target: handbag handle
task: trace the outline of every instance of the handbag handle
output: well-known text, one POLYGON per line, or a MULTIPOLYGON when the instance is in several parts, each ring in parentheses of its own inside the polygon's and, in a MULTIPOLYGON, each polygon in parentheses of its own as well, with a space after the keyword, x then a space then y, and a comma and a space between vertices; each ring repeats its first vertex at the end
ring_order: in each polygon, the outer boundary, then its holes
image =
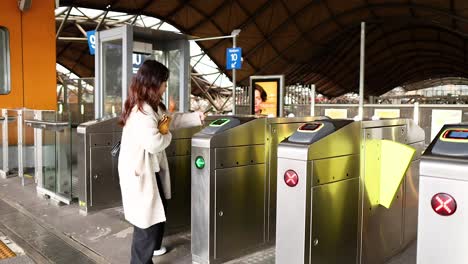
POLYGON ((113 157, 117 157, 119 156, 121 141, 119 141, 111 148, 110 152, 113 157))

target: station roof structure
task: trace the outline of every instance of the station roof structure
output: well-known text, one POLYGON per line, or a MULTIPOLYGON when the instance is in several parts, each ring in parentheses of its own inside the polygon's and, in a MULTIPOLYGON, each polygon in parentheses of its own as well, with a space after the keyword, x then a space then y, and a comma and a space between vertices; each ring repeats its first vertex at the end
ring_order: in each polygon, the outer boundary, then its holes
MULTIPOLYGON (((450 77, 468 77, 467 49, 468 25, 468 1, 460 0, 244 0, 177 1, 173 0, 60 0, 60 6, 81 7, 145 15, 158 18, 175 26, 183 33, 196 37, 208 37, 228 35, 235 29, 242 29, 236 44, 243 48, 243 67, 237 73, 238 85, 247 85, 250 75, 285 74, 286 84, 315 84, 318 92, 328 96, 338 96, 348 92, 357 92, 359 84, 359 70, 361 22, 366 22, 366 48, 365 87, 367 95, 381 95, 397 86, 414 87, 409 84, 431 79, 450 77)), ((233 46, 230 39, 198 42, 202 48, 220 68, 224 68, 226 48, 233 46)), ((78 63, 83 66, 76 69, 78 75, 85 77, 94 72, 87 56, 80 55, 65 59, 60 57, 67 49, 59 47, 57 60, 64 64, 78 63)), ((231 71, 224 71, 230 77, 231 71)))

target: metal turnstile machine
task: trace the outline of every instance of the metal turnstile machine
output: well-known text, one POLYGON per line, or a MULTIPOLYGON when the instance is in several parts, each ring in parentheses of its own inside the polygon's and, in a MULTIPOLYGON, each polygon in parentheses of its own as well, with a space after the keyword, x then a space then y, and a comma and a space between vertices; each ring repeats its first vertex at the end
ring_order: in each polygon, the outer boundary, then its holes
POLYGON ((424 145, 424 131, 409 120, 396 119, 375 121, 327 120, 310 122, 303 125, 291 136, 278 145, 276 257, 276 264, 323 263, 331 264, 354 263, 372 264, 381 263, 400 251, 416 238, 418 183, 418 176, 420 153, 424 145))
POLYGON ((112 148, 121 138, 122 129, 118 124, 118 118, 109 118, 107 119, 100 119, 87 122, 79 125, 77 129, 78 137, 78 182, 79 186, 78 190, 79 206, 81 212, 86 213, 97 210, 117 206, 121 204, 121 194, 119 182, 117 163, 118 159, 110 154, 112 148))
MULTIPOLYGON (((117 206, 121 205, 121 193, 118 174, 118 157, 113 157, 110 153, 111 149, 121 138, 122 129, 118 124, 118 118, 111 118, 91 121, 81 124, 78 128, 78 135, 79 141, 78 148, 79 157, 78 161, 79 187, 79 204, 80 210, 84 213, 117 206)), ((191 139, 192 135, 199 131, 201 127, 194 127, 171 131, 172 135, 172 140, 166 151, 170 170, 172 191, 172 199, 168 201, 167 227, 169 232, 188 229, 190 225, 190 169, 191 139)))
POLYGON ((273 244, 275 240, 276 198, 276 149, 279 142, 295 131, 301 123, 319 119, 315 117, 293 118, 256 118, 249 116, 224 116, 213 121, 206 127, 192 138, 192 235, 191 239, 192 261, 199 263, 220 263, 241 256, 250 251, 269 244, 273 244))
POLYGON ((417 255, 417 264, 468 263, 468 252, 466 248, 468 241, 468 213, 464 210, 468 208, 468 124, 458 124, 456 125, 445 125, 426 150, 421 159, 420 178, 419 217, 417 255))

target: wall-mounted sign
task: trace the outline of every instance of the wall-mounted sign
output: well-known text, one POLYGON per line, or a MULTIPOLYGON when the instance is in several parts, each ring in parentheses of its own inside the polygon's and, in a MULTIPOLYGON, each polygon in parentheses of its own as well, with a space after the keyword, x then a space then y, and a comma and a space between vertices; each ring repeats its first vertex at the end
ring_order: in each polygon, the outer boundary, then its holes
POLYGON ((379 117, 380 118, 399 118, 400 116, 400 109, 375 109, 374 111, 374 115, 379 117))
POLYGON ((331 108, 333 109, 325 109, 325 116, 327 116, 334 119, 344 119, 348 118, 347 114, 347 109, 337 109, 331 108))
POLYGON ((448 124, 453 124, 460 123, 462 120, 462 110, 439 110, 434 109, 432 110, 431 129, 431 141, 433 140, 443 126, 443 125, 448 124))

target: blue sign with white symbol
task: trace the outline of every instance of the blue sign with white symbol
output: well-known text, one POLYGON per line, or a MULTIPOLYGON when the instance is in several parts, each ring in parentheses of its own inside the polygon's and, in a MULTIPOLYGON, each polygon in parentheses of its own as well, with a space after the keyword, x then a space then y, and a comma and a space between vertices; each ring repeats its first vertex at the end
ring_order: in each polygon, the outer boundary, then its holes
POLYGON ((133 73, 136 74, 138 70, 142 65, 145 60, 151 58, 151 56, 147 54, 133 53, 132 57, 133 67, 133 73))
POLYGON ((242 48, 236 47, 238 48, 230 48, 226 49, 226 69, 230 70, 233 69, 241 69, 242 64, 241 60, 242 54, 242 48))
POLYGON ((93 31, 88 31, 86 32, 87 36, 88 44, 91 56, 92 55, 96 54, 95 53, 96 38, 95 37, 95 30, 91 30, 93 31))

